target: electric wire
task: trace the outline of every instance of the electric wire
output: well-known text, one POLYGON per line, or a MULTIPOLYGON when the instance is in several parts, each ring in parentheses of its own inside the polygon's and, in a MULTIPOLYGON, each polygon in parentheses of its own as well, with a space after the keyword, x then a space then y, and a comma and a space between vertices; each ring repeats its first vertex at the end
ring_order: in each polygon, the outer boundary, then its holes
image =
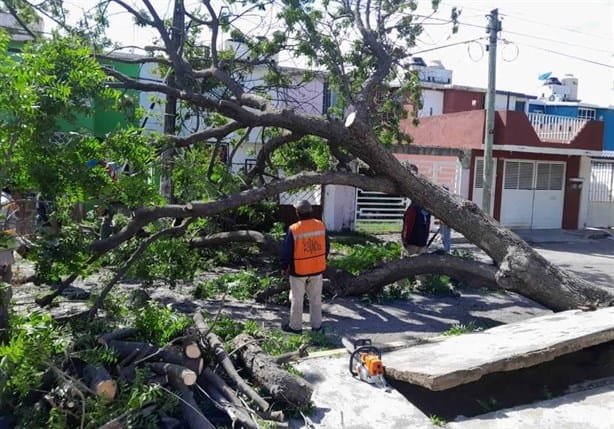
MULTIPOLYGON (((588 36, 598 38, 604 38, 609 36, 595 34, 582 31, 573 28, 555 25, 547 22, 543 22, 527 18, 520 15, 499 11, 499 16, 504 17, 539 25, 570 32, 588 36)), ((482 8, 474 7, 464 5, 459 9, 464 10, 471 10, 482 13, 487 14, 491 11, 482 8)), ((446 5, 451 7, 454 6, 447 1, 441 1, 439 5, 446 5)))
POLYGON ((554 50, 533 45, 522 42, 516 42, 517 44, 535 49, 541 50, 550 53, 562 56, 581 61, 592 64, 614 69, 614 65, 588 59, 569 54, 560 52, 554 50))
POLYGON ((486 39, 486 37, 479 37, 481 38, 476 38, 453 43, 449 44, 422 50, 414 52, 411 54, 414 55, 432 51, 446 48, 456 46, 473 42, 477 42, 477 41, 486 39))

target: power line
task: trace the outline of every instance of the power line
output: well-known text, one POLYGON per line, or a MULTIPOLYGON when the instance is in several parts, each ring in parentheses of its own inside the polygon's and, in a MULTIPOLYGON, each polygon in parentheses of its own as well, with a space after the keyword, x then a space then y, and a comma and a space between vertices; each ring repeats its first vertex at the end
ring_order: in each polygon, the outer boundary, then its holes
POLYGON ((479 37, 481 38, 476 38, 459 42, 449 44, 423 50, 411 53, 414 55, 432 51, 446 48, 455 46, 469 43, 481 40, 483 40, 487 37, 479 37))
POLYGON ((563 44, 567 46, 572 46, 590 50, 612 54, 613 51, 604 49, 594 48, 582 45, 571 43, 565 41, 552 39, 523 33, 506 30, 503 30, 503 32, 514 35, 525 37, 533 38, 533 39, 546 41, 554 43, 563 44))
MULTIPOLYGON (((612 51, 579 44, 571 43, 564 41, 543 37, 525 33, 518 32, 507 30, 503 28, 503 32, 519 36, 533 38, 533 39, 547 41, 552 43, 563 44, 567 46, 572 46, 577 47, 588 50, 610 54, 612 53, 612 51)), ((442 24, 451 23, 452 21, 448 19, 434 17, 430 16, 422 15, 414 15, 417 17, 425 18, 433 20, 442 22, 442 24)), ((462 21, 458 21, 458 24, 462 26, 484 29, 484 25, 474 24, 462 21)))
POLYGON ((589 63, 605 67, 614 69, 614 65, 604 63, 584 58, 573 55, 568 54, 537 46, 524 43, 525 42, 518 42, 518 44, 528 47, 540 50, 554 54, 570 58, 589 63))
POLYGON ((529 19, 522 17, 505 13, 501 15, 507 17, 514 19, 530 23, 557 29, 570 32, 588 36, 598 38, 604 38, 609 37, 606 35, 599 35, 591 33, 584 32, 573 28, 554 25, 546 22, 542 22, 529 19))
MULTIPOLYGON (((500 13, 500 16, 539 25, 570 32, 597 38, 602 38, 609 37, 606 35, 600 35, 586 32, 575 29, 569 27, 559 26, 546 22, 542 22, 523 17, 521 14, 517 15, 508 13, 500 13)), ((480 8, 463 5, 460 9, 465 11, 465 9, 480 12, 487 14, 489 10, 480 8)), ((441 4, 445 4, 451 6, 448 1, 441 1, 440 5, 441 4)))

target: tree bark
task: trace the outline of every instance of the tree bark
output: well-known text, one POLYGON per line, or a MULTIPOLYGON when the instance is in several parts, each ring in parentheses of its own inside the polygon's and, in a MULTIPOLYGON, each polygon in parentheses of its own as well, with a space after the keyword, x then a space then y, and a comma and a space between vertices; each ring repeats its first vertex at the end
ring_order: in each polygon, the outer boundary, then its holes
POLYGON ((117 391, 117 384, 105 368, 101 367, 95 367, 91 365, 87 365, 84 369, 83 376, 86 383, 97 395, 109 399, 115 398, 117 391))
POLYGON ((268 355, 256 344, 256 340, 252 337, 246 334, 241 334, 233 339, 232 344, 237 351, 239 357, 246 369, 250 372, 255 382, 267 389, 275 400, 282 401, 288 404, 298 407, 306 407, 309 403, 313 392, 313 388, 307 381, 284 370, 277 365, 272 357, 268 355))
POLYGON ((240 391, 253 401, 262 411, 269 411, 271 405, 265 400, 253 389, 248 385, 238 373, 234 365, 228 355, 221 339, 209 329, 204 319, 200 313, 194 313, 193 318, 195 322, 195 326, 197 330, 209 347, 214 352, 217 361, 222 367, 228 376, 237 388, 240 391))
MULTIPOLYGON (((444 254, 429 253, 405 258, 390 262, 356 276, 337 268, 329 266, 324 274, 326 280, 323 284, 323 293, 333 296, 357 296, 377 293, 385 286, 408 277, 423 274, 433 274, 446 275, 453 279, 461 281, 469 287, 478 288, 501 289, 496 280, 497 268, 493 265, 465 259, 444 254)), ((258 292, 254 297, 257 302, 264 302, 269 298, 283 291, 289 290, 289 283, 284 283, 258 292)))
POLYGON ((187 368, 180 365, 163 362, 155 362, 150 364, 153 371, 159 374, 167 375, 170 380, 175 380, 180 381, 186 386, 191 386, 195 384, 197 379, 197 374, 193 371, 187 368))
POLYGON ((138 329, 134 328, 124 328, 112 332, 103 334, 97 337, 97 342, 103 346, 107 346, 109 341, 114 340, 120 340, 138 334, 138 329))
POLYGON ((350 151, 368 163, 374 172, 389 178, 395 182, 401 194, 409 196, 453 229, 460 231, 470 241, 485 251, 496 263, 499 268, 496 277, 497 283, 504 289, 521 294, 555 311, 560 311, 586 305, 608 306, 614 304, 614 292, 590 283, 555 266, 540 255, 518 236, 502 226, 494 219, 482 211, 475 203, 461 199, 419 175, 415 175, 401 166, 397 159, 375 138, 366 124, 357 119, 356 114, 349 114, 345 124, 352 138, 347 140, 346 144, 350 151))
POLYGON ((247 411, 245 411, 243 404, 236 398, 229 397, 227 389, 224 391, 220 388, 224 383, 216 377, 208 367, 199 378, 199 386, 205 390, 213 402, 216 407, 227 414, 231 420, 233 428, 237 422, 247 429, 258 429, 259 427, 247 411))
POLYGON ((115 350, 121 359, 125 360, 124 364, 147 362, 163 362, 183 366, 193 371, 199 375, 204 366, 204 362, 203 358, 188 358, 181 349, 173 346, 164 347, 162 348, 148 343, 134 342, 115 340, 109 340, 107 346, 111 349, 115 350))

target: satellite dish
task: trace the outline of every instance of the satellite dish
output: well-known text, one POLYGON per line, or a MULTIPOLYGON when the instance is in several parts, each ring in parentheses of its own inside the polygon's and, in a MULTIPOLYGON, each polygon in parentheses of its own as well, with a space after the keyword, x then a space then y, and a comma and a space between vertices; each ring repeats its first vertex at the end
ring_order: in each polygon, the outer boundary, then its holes
POLYGON ((538 75, 538 80, 545 80, 549 78, 551 76, 552 72, 548 72, 538 75))

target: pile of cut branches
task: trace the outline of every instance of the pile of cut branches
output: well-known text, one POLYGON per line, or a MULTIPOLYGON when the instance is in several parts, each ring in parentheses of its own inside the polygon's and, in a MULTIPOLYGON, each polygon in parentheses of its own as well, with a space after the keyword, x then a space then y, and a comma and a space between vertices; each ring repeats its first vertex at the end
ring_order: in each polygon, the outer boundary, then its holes
MULTIPOLYGON (((96 336, 97 347, 91 351, 99 356, 89 359, 85 353, 79 358, 71 356, 64 359, 62 364, 47 362, 48 369, 36 389, 31 389, 21 404, 49 416, 46 422, 54 421, 53 427, 116 429, 133 427, 174 428, 214 428, 221 424, 235 428, 288 427, 283 410, 308 408, 313 390, 311 385, 298 376, 283 369, 281 365, 293 358, 306 355, 303 349, 277 357, 270 356, 259 347, 257 338, 244 333, 232 339, 235 359, 231 358, 222 339, 215 334, 199 312, 193 315, 194 326, 189 327, 179 336, 163 346, 137 340, 144 338, 138 328, 123 328, 96 336)), ((0 428, 4 424, 22 426, 28 422, 14 421, 0 415, 0 428)))

